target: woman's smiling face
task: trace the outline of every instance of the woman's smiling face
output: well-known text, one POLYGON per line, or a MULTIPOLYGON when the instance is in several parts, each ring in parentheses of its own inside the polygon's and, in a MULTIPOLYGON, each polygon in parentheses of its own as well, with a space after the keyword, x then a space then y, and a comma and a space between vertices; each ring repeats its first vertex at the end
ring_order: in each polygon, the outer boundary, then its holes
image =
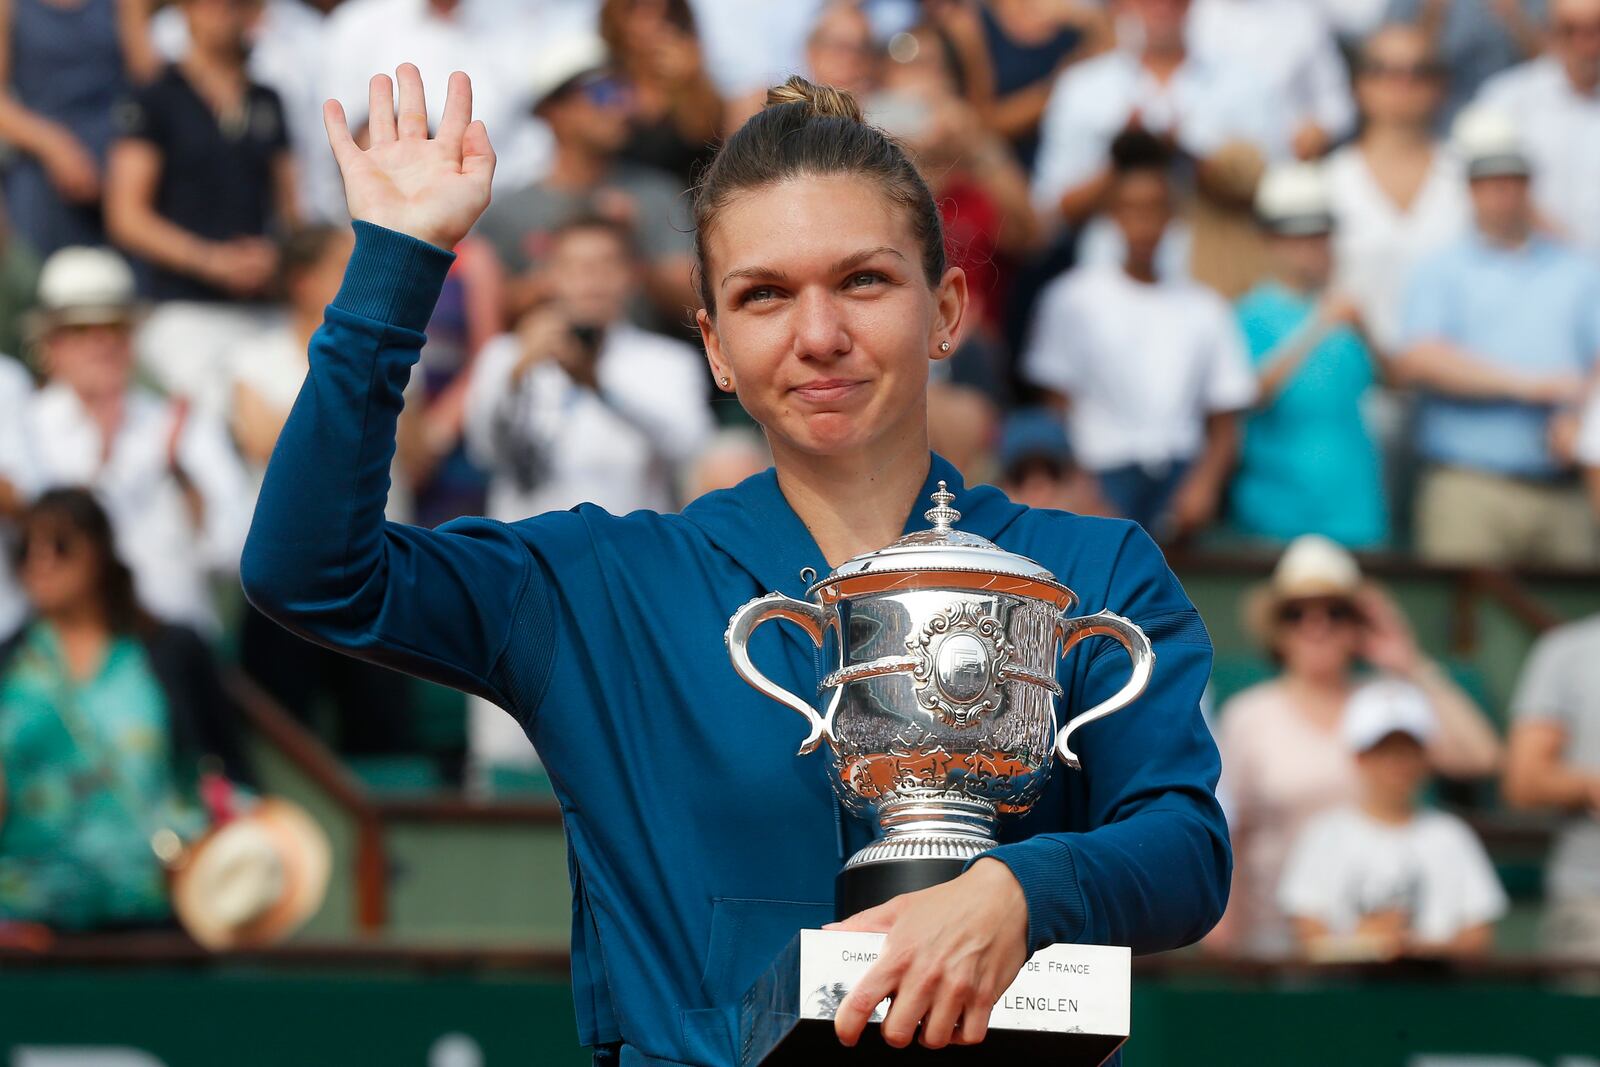
POLYGON ((699 324, 715 376, 730 378, 742 404, 780 446, 815 455, 844 455, 906 432, 925 433, 928 363, 944 355, 939 345, 953 341, 966 301, 965 277, 959 269, 947 270, 938 288, 930 287, 923 269, 923 253, 904 209, 871 182, 849 176, 804 176, 736 194, 720 210, 705 242, 706 265, 716 309, 699 312, 699 324))

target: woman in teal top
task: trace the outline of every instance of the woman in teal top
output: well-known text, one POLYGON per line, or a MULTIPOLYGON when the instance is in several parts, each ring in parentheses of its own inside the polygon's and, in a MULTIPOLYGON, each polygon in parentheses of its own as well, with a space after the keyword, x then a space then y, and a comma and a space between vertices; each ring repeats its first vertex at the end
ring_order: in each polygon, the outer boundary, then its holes
MULTIPOLYGON (((1238 469, 1229 496, 1231 525, 1243 535, 1285 542, 1305 533, 1318 533, 1351 547, 1376 547, 1388 538, 1388 517, 1379 451, 1363 420, 1362 397, 1380 381, 1376 361, 1366 342, 1355 306, 1327 287, 1333 262, 1330 243, 1332 218, 1312 196, 1275 208, 1267 194, 1261 208, 1277 275, 1243 297, 1236 310, 1262 384, 1257 408, 1246 421, 1238 469)), ((1262 184, 1269 193, 1279 173, 1262 184)), ((1303 171, 1298 177, 1316 181, 1303 171)))
POLYGON ((164 872, 149 842, 155 829, 171 828, 186 836, 203 825, 191 788, 200 750, 226 753, 225 763, 240 775, 237 746, 217 712, 227 707, 203 644, 191 631, 157 625, 136 606, 130 572, 115 556, 107 516, 86 490, 64 489, 44 494, 23 519, 18 574, 37 615, 0 650, 0 765, 4 771, 4 821, 0 823, 0 918, 71 930, 166 923, 170 916, 164 872))

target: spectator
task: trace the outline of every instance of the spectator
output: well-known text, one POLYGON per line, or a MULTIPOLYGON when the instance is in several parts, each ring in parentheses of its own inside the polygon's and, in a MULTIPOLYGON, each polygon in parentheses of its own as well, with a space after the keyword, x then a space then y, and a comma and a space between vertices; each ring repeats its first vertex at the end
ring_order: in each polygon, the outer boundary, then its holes
MULTIPOLYGON (((1264 84, 1265 98, 1254 103, 1264 110, 1271 104, 1280 110, 1281 133, 1292 156, 1304 161, 1321 156, 1353 127, 1355 115, 1346 68, 1329 28, 1316 7, 1301 0, 1195 0, 1188 28, 1189 46, 1201 62, 1223 69, 1236 65, 1251 67, 1264 84)), ((1283 158, 1282 153, 1262 145, 1270 160, 1283 158)))
POLYGON ((1560 238, 1600 257, 1600 0, 1552 0, 1547 54, 1505 72, 1485 83, 1479 97, 1484 103, 1504 112, 1521 131, 1534 174, 1534 199, 1542 215, 1560 238))
POLYGON ((467 398, 467 440, 480 461, 493 472, 487 514, 507 522, 592 501, 619 515, 638 509, 671 510, 675 502, 674 477, 708 440, 711 431, 702 359, 689 345, 643 331, 626 320, 625 310, 640 273, 629 232, 603 216, 584 216, 565 223, 553 232, 550 253, 551 300, 522 319, 516 332, 489 343, 473 375, 467 398))
MULTIPOLYGON (((516 333, 489 343, 474 371, 467 399, 467 441, 482 464, 492 471, 487 515, 508 522, 592 501, 617 515, 640 509, 670 510, 676 502, 674 479, 711 438, 702 356, 688 345, 641 330, 627 321, 624 313, 640 272, 629 231, 601 215, 573 219, 553 231, 550 249, 551 301, 525 315, 516 333)), ((537 770, 537 758, 516 721, 482 698, 469 699, 469 783, 487 793, 511 786, 537 770)))
POLYGON ((21 624, 26 614, 25 598, 12 573, 10 557, 17 544, 17 524, 37 486, 39 462, 36 452, 39 443, 33 439, 26 421, 14 414, 28 409, 34 388, 31 376, 16 360, 0 355, 0 410, 11 414, 0 423, 0 641, 10 638, 21 624))
POLYGON ((5 166, 3 192, 12 227, 41 258, 67 245, 104 243, 101 209, 102 177, 113 136, 113 108, 131 83, 153 76, 158 61, 147 39, 145 4, 116 0, 61 3, 49 0, 5 0, 0 3, 0 109, 0 140, 17 151, 5 166))
MULTIPOLYGON (((322 119, 322 105, 327 95, 324 76, 327 61, 325 38, 327 0, 317 4, 303 0, 263 0, 249 34, 248 72, 251 80, 274 90, 282 102, 290 147, 295 159, 296 201, 306 219, 325 222, 343 221, 348 218, 337 167, 328 149, 322 119)), ((180 60, 190 48, 187 25, 180 5, 170 4, 160 7, 151 18, 151 33, 161 54, 171 63, 180 60)))
POLYGON ((307 351, 311 335, 322 322, 324 310, 336 293, 354 242, 348 227, 316 227, 300 228, 285 241, 280 255, 281 287, 288 304, 288 321, 239 345, 231 355, 233 382, 231 392, 230 425, 236 445, 257 484, 308 370, 307 351))
POLYGON ((616 72, 631 93, 631 136, 619 153, 620 159, 673 175, 685 189, 695 180, 697 168, 709 162, 711 143, 721 134, 723 103, 707 73, 689 0, 604 0, 599 17, 600 33, 616 63, 616 72))
POLYGON ((272 229, 296 219, 295 186, 282 106, 275 92, 248 80, 244 65, 250 22, 257 4, 230 0, 182 0, 191 46, 185 57, 135 94, 122 109, 122 134, 111 152, 106 197, 107 227, 114 241, 148 265, 145 292, 157 304, 138 337, 141 361, 167 391, 193 400, 212 414, 225 410, 228 375, 226 352, 269 320, 265 299, 276 269, 272 229))
POLYGON ((1485 0, 1481 3, 1458 0, 1390 0, 1385 21, 1417 26, 1429 39, 1447 71, 1447 92, 1441 117, 1447 125, 1471 101, 1486 81, 1498 73, 1533 56, 1540 50, 1545 0, 1485 0))
POLYGON ((1313 817, 1358 799, 1358 780, 1349 753, 1338 737, 1344 710, 1356 686, 1358 662, 1419 688, 1440 724, 1427 749, 1433 768, 1455 778, 1493 774, 1499 758, 1499 745, 1492 728, 1472 702, 1420 648, 1402 611, 1374 584, 1363 581, 1358 564, 1349 551, 1315 534, 1293 541, 1281 556, 1268 586, 1251 592, 1245 606, 1248 625, 1280 670, 1276 677, 1235 694, 1220 708, 1218 738, 1235 860, 1234 883, 1227 914, 1208 942, 1217 950, 1250 956, 1282 957, 1294 946, 1289 924, 1274 904, 1289 849, 1313 817))
POLYGON ((1196 532, 1214 517, 1237 447, 1237 413, 1254 402, 1256 387, 1232 313, 1218 296, 1191 282, 1158 278, 1156 252, 1174 211, 1169 151, 1150 134, 1135 130, 1120 135, 1112 147, 1114 177, 1108 191, 1109 211, 1127 251, 1122 264, 1082 266, 1052 284, 1041 296, 1031 340, 1022 360, 1023 375, 1065 407, 1074 449, 1118 514, 1136 520, 1160 535, 1182 537, 1196 532))
POLYGON ((1596 675, 1600 665, 1600 618, 1591 618, 1556 628, 1539 639, 1529 655, 1510 704, 1512 720, 1504 785, 1505 800, 1515 808, 1547 810, 1564 819, 1550 854, 1544 885, 1547 903, 1543 939, 1547 951, 1565 956, 1600 959, 1600 683, 1596 675))
MULTIPOLYGON (((753 4, 746 0, 691 0, 705 53, 707 68, 722 98, 731 101, 743 101, 761 94, 790 74, 803 70, 807 37, 813 31, 828 0, 788 0, 773 4, 753 4)), ((750 105, 735 108, 725 117, 730 124, 742 121, 740 113, 750 105)))
POLYGON ((761 473, 773 464, 770 451, 759 430, 747 426, 722 428, 714 435, 695 458, 686 475, 683 499, 692 501, 708 493, 737 485, 748 477, 761 473))
POLYGON ((617 155, 628 141, 630 116, 627 93, 609 68, 603 41, 591 35, 572 35, 552 41, 533 65, 539 82, 533 94, 533 109, 548 125, 555 139, 555 157, 547 176, 496 200, 480 221, 476 232, 492 244, 508 274, 508 304, 514 320, 548 297, 557 282, 546 268, 553 232, 569 219, 591 213, 603 213, 627 224, 635 233, 645 264, 642 290, 650 299, 643 307, 635 294, 634 317, 653 321, 680 324, 694 299, 690 282, 692 243, 677 186, 664 174, 618 160, 617 155))
POLYGON ((1313 959, 1336 960, 1408 957, 1482 957, 1492 947, 1494 922, 1506 913, 1508 900, 1485 850, 1466 823, 1450 813, 1420 810, 1418 796, 1429 777, 1427 750, 1436 728, 1427 700, 1409 684, 1377 680, 1352 694, 1342 720, 1341 736, 1356 765, 1357 802, 1313 818, 1293 845, 1278 893, 1279 906, 1292 921, 1300 948, 1313 959))
POLYGON ((141 602, 160 618, 213 632, 218 624, 208 585, 210 576, 235 574, 249 519, 248 483, 223 426, 212 416, 181 401, 165 399, 134 382, 131 331, 136 314, 131 270, 117 254, 101 249, 66 248, 51 257, 41 274, 37 331, 40 360, 48 382, 35 395, 25 415, 41 463, 40 485, 84 485, 97 491, 115 523, 120 553, 133 570, 141 602))
POLYGON ((1600 267, 1561 243, 1535 232, 1529 189, 1530 164, 1513 126, 1500 114, 1473 108, 1458 117, 1456 138, 1467 165, 1474 211, 1475 232, 1419 264, 1407 296, 1402 353, 1391 369, 1397 381, 1418 387, 1417 450, 1425 464, 1416 505, 1417 550, 1425 559, 1443 563, 1593 565, 1596 547, 1595 529, 1565 443, 1552 449, 1552 429, 1565 429, 1573 418, 1561 409, 1582 399, 1582 384, 1600 352, 1600 267))
POLYGON ((1412 27, 1391 24, 1363 43, 1357 62, 1355 87, 1362 118, 1358 138, 1329 155, 1326 169, 1335 221, 1334 246, 1337 285, 1354 299, 1373 341, 1385 352, 1393 354, 1399 338, 1404 291, 1417 262, 1466 233, 1471 222, 1466 177, 1458 159, 1433 136, 1433 124, 1442 96, 1442 72, 1423 33, 1412 27))
POLYGON ((896 37, 896 47, 883 65, 882 89, 864 100, 868 120, 895 136, 909 148, 940 209, 949 262, 966 272, 971 300, 966 321, 984 327, 976 344, 968 328, 950 362, 957 382, 981 389, 997 402, 1003 402, 1007 368, 999 364, 999 316, 1005 301, 997 259, 1016 260, 1029 255, 1038 245, 1039 230, 1030 204, 1027 176, 1014 159, 1005 141, 986 127, 978 110, 966 101, 953 43, 940 31, 925 24, 896 37))
POLYGON ((956 2, 944 6, 953 13, 976 9, 991 85, 990 127, 1009 141, 1021 165, 1031 171, 1039 146, 1038 130, 1057 76, 1071 63, 1109 45, 1111 33, 1107 11, 1096 3, 1078 3, 1071 0, 981 0, 970 7, 956 2))
POLYGON ((215 760, 235 780, 249 781, 235 716, 205 645, 193 630, 155 623, 139 606, 131 573, 115 552, 110 521, 88 490, 59 488, 43 495, 27 512, 16 559, 35 616, 0 649, 0 762, 4 766, 5 820, 0 827, 0 919, 33 922, 60 929, 166 924, 171 920, 164 873, 150 842, 156 830, 171 829, 186 837, 204 826, 195 797, 201 759, 215 760))
POLYGON ((1011 413, 1002 427, 999 449, 1000 486, 1011 500, 1026 506, 1053 508, 1086 515, 1108 515, 1110 511, 1093 476, 1078 466, 1059 418, 1046 409, 1026 409, 1011 413))
POLYGON ((1363 319, 1354 301, 1330 282, 1335 225, 1324 169, 1314 164, 1291 164, 1269 171, 1257 195, 1257 213, 1268 235, 1275 266, 1273 279, 1255 288, 1238 306, 1238 317, 1259 377, 1260 397, 1245 425, 1239 465, 1230 492, 1232 526, 1241 534, 1283 542, 1304 533, 1317 533, 1354 547, 1379 545, 1387 535, 1387 512, 1379 452, 1363 420, 1362 401, 1378 382, 1378 366, 1365 341, 1363 319))
MULTIPOLYGON (((845 0, 835 0, 824 7, 818 16, 806 40, 805 57, 807 75, 813 82, 846 90, 864 100, 877 86, 881 51, 874 37, 871 22, 858 4, 845 0)), ((764 100, 764 85, 758 92, 764 100)))

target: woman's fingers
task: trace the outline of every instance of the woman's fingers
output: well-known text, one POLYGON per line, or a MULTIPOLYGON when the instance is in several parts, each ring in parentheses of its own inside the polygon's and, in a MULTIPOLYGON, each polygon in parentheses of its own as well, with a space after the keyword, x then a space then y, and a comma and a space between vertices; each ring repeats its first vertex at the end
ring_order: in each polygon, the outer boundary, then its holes
POLYGON ((472 89, 470 79, 464 72, 456 71, 451 74, 448 81, 447 94, 436 138, 455 155, 463 151, 463 141, 466 131, 472 120, 472 89))
POLYGON ((369 96, 368 119, 369 143, 374 146, 394 141, 397 137, 394 107, 394 89, 392 80, 385 74, 377 74, 369 81, 369 96))
POLYGON ((894 991, 889 1011, 881 1026, 882 1037, 891 1047, 902 1048, 909 1046, 916 1037, 919 1024, 932 1006, 937 988, 936 976, 907 974, 903 977, 894 991))
POLYGON ((881 957, 868 971, 844 999, 835 1016, 835 1033, 845 1046, 855 1045, 879 1003, 894 991, 898 980, 898 975, 884 966, 884 961, 881 957))
POLYGON ((960 1025, 953 1037, 953 1043, 961 1045, 973 1045, 981 1043, 986 1036, 993 1008, 992 1004, 986 1007, 979 1000, 968 1004, 961 1018, 960 1025))
POLYGON ((428 135, 428 121, 423 87, 420 72, 414 64, 404 63, 396 70, 399 89, 399 109, 397 125, 398 136, 402 139, 425 140, 428 135))
POLYGON ((945 981, 936 991, 924 1014, 919 1040, 922 1045, 932 1049, 942 1048, 951 1043, 958 1025, 969 1002, 971 991, 945 981))
POLYGON ((341 103, 335 99, 326 100, 323 107, 324 123, 330 147, 342 172, 346 169, 347 163, 359 149, 355 144, 348 128, 347 118, 341 103))

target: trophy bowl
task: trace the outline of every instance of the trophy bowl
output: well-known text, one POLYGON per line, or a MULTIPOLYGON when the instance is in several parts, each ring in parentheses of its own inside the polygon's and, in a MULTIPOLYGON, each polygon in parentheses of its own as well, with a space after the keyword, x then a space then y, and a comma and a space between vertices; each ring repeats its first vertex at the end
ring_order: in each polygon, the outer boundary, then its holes
POLYGON ((803 601, 774 592, 745 604, 732 617, 725 637, 734 669, 751 686, 804 717, 810 729, 798 752, 807 755, 826 740, 835 791, 846 810, 878 823, 879 837, 849 859, 836 882, 836 910, 844 917, 897 895, 954 878, 974 856, 995 847, 999 816, 1027 812, 1046 786, 1055 756, 1075 770, 1080 764, 1067 742, 1078 727, 1125 707, 1143 692, 1155 663, 1150 643, 1138 626, 1111 612, 1072 616, 1077 596, 1042 566, 976 535, 955 530, 954 498, 942 481, 925 516, 933 526, 846 562, 810 587, 803 601), (1109 636, 1125 646, 1133 663, 1130 678, 1118 692, 1057 727, 1057 661, 1088 636, 1109 636), (824 674, 816 687, 817 705, 771 682, 751 661, 747 643, 757 627, 775 618, 798 624, 821 651, 824 674))

